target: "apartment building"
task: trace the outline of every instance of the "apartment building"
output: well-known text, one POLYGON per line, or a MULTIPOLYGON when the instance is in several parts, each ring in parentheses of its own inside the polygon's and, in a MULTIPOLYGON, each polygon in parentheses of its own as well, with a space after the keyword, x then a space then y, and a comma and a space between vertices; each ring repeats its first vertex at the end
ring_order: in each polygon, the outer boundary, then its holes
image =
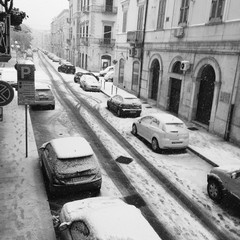
POLYGON ((118 7, 118 16, 117 20, 118 28, 116 43, 116 67, 114 84, 131 92, 143 98, 159 107, 190 121, 194 121, 212 132, 216 133, 225 139, 240 143, 240 97, 239 74, 240 26, 240 0, 120 0, 118 7))
POLYGON ((112 63, 115 58, 115 35, 116 29, 117 7, 118 0, 69 0, 70 17, 71 21, 70 30, 70 58, 73 64, 82 68, 93 71, 99 71, 103 68, 113 64, 112 63))
POLYGON ((66 59, 69 59, 69 9, 65 9, 56 17, 55 17, 51 23, 51 52, 55 54, 59 57, 66 59))

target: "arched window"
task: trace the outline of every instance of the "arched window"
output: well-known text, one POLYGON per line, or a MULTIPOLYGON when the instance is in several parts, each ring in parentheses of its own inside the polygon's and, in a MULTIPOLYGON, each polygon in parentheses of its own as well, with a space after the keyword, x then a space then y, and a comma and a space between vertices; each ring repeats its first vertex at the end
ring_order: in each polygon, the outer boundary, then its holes
POLYGON ((138 91, 139 77, 140 66, 139 62, 135 61, 133 64, 132 77, 132 90, 136 92, 138 91))

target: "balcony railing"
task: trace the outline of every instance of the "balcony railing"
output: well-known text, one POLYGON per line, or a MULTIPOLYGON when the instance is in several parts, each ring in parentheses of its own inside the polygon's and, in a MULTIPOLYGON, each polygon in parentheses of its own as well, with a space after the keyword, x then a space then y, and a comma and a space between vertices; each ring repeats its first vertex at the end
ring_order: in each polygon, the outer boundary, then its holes
POLYGON ((117 7, 115 7, 111 5, 105 5, 101 6, 97 5, 93 5, 92 7, 91 5, 92 11, 96 12, 100 12, 108 14, 117 14, 117 7))
POLYGON ((137 30, 135 31, 128 31, 127 34, 127 42, 131 44, 135 44, 137 45, 142 44, 143 40, 143 31, 141 30, 137 30))
POLYGON ((100 46, 98 47, 107 47, 111 48, 115 46, 115 41, 116 41, 115 39, 103 38, 92 38, 86 37, 82 37, 77 39, 77 46, 89 46, 91 44, 96 44, 100 46))

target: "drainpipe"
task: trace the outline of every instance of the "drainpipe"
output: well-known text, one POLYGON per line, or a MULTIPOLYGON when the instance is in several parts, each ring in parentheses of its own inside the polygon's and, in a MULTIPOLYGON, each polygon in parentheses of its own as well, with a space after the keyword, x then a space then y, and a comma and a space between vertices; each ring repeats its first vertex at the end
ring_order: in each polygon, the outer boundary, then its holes
POLYGON ((146 3, 145 15, 144 20, 143 36, 142 45, 142 49, 140 58, 141 64, 140 71, 139 84, 138 93, 137 97, 140 98, 141 84, 142 78, 143 66, 144 50, 145 38, 146 24, 147 18, 148 8, 148 4, 149 0, 147 0, 146 3))
POLYGON ((230 137, 231 129, 232 120, 233 116, 233 112, 235 104, 236 98, 236 94, 238 86, 239 78, 240 77, 239 74, 238 69, 240 69, 240 55, 238 55, 238 59, 236 68, 235 73, 234 83, 233 87, 230 101, 230 105, 228 113, 228 117, 227 120, 225 133, 224 138, 224 140, 229 141, 230 137), (238 78, 238 82, 237 80, 238 78))

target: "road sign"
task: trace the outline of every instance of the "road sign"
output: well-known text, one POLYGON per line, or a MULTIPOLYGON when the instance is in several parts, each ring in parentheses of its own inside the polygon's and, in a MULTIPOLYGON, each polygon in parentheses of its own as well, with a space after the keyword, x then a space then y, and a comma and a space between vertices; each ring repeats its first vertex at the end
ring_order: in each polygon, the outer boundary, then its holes
POLYGON ((6 82, 0 80, 0 106, 4 106, 8 104, 13 100, 14 96, 14 91, 11 85, 6 82))
POLYGON ((24 62, 17 63, 15 66, 15 67, 17 71, 18 85, 18 105, 28 105, 34 103, 35 99, 35 92, 34 75, 35 67, 32 61, 22 61, 24 62))

